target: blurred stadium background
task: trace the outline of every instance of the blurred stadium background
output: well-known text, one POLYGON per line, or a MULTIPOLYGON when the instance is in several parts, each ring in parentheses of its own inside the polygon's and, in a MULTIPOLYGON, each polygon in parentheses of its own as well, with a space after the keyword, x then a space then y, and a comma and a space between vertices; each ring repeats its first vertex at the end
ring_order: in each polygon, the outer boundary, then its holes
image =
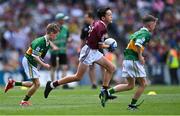
MULTIPOLYGON (((4 86, 7 81, 7 78, 10 76, 16 80, 26 80, 21 64, 21 60, 25 51, 33 39, 44 34, 46 25, 50 22, 53 22, 55 14, 61 12, 65 14, 70 17, 66 23, 70 30, 70 37, 72 38, 72 42, 68 44, 68 52, 67 52, 69 60, 69 73, 75 72, 78 60, 78 55, 80 48, 80 33, 83 26, 83 19, 84 15, 87 11, 91 11, 95 12, 98 7, 105 6, 107 5, 111 7, 113 12, 113 23, 108 26, 108 32, 111 37, 115 38, 118 43, 118 48, 113 56, 116 58, 112 61, 117 65, 117 70, 115 75, 113 79, 115 83, 121 82, 121 67, 123 55, 123 50, 127 44, 129 35, 140 28, 142 24, 140 20, 143 15, 148 13, 153 15, 159 18, 158 24, 152 40, 145 51, 147 73, 148 73, 149 84, 162 84, 164 85, 179 84, 178 79, 175 83, 171 83, 171 77, 169 73, 169 69, 172 68, 167 65, 167 60, 168 52, 173 48, 180 55, 180 9, 179 0, 0 0, 0 85, 4 86)), ((50 79, 50 73, 44 69, 41 69, 41 82, 44 87, 45 82, 50 79)), ((77 84, 84 85, 90 84, 89 79, 87 73, 81 82, 77 84)), ((180 81, 180 69, 178 65, 177 72, 180 81)), ((45 60, 49 62, 50 55, 48 54, 45 60)), ((100 83, 101 75, 97 74, 97 78, 100 83)), ((178 55, 178 61, 180 58, 178 55)), ((97 68, 97 72, 100 70, 97 68)))

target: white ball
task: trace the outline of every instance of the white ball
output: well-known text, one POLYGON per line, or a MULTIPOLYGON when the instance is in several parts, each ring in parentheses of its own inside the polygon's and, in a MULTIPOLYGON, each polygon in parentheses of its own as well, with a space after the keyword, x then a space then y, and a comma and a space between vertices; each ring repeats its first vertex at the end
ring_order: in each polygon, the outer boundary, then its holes
POLYGON ((112 38, 109 38, 104 41, 104 43, 107 45, 111 45, 114 41, 113 47, 116 48, 117 48, 117 44, 116 40, 112 38))

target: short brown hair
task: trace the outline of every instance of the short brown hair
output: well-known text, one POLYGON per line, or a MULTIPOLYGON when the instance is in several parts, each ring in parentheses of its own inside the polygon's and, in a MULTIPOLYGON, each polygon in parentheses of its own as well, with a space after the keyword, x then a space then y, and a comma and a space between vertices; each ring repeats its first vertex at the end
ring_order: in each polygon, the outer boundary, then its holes
POLYGON ((142 22, 145 24, 146 24, 152 21, 154 22, 158 20, 159 19, 151 15, 146 15, 142 18, 142 22))
POLYGON ((97 12, 97 16, 101 21, 102 17, 105 17, 107 11, 112 9, 109 8, 111 7, 102 7, 98 9, 97 12))
POLYGON ((54 33, 58 33, 60 31, 58 25, 54 23, 49 23, 51 24, 48 24, 46 28, 46 32, 47 34, 54 33))

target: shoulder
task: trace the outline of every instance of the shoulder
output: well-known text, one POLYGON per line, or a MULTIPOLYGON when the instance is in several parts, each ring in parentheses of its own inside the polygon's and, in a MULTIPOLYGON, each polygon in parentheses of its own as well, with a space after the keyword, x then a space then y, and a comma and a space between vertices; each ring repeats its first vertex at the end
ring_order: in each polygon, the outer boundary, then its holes
POLYGON ((64 24, 63 26, 62 24, 62 28, 66 30, 68 30, 68 26, 64 24))
POLYGON ((104 22, 100 20, 96 20, 94 23, 96 24, 94 25, 103 26, 105 27, 105 23, 104 22))
POLYGON ((140 29, 133 34, 134 36, 139 37, 146 37, 144 38, 149 37, 151 36, 151 33, 147 30, 142 28, 140 29))
POLYGON ((143 27, 138 31, 141 33, 141 34, 149 36, 150 34, 151 36, 151 33, 147 28, 143 27))
POLYGON ((39 37, 35 40, 40 41, 44 41, 45 40, 45 36, 40 36, 42 37, 39 37))
POLYGON ((43 43, 45 39, 43 35, 42 37, 35 38, 32 42, 32 44, 39 44, 43 43))
POLYGON ((98 20, 93 23, 94 25, 93 24, 94 28, 96 28, 98 30, 102 30, 100 31, 105 30, 106 30, 106 25, 100 20, 98 20))
POLYGON ((148 40, 150 39, 152 34, 148 31, 143 31, 141 35, 146 41, 150 41, 148 40))

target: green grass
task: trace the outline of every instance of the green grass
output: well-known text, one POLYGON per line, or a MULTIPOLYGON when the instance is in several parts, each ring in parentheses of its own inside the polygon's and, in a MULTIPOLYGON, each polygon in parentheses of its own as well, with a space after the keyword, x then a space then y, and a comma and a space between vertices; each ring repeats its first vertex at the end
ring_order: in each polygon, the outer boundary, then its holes
POLYGON ((31 101, 33 105, 29 107, 23 107, 19 106, 19 103, 24 96, 27 91, 21 90, 17 87, 14 89, 9 91, 5 95, 3 92, 3 88, 0 88, 0 115, 36 115, 73 115, 180 115, 180 87, 176 86, 149 86, 145 91, 140 100, 145 99, 144 103, 141 105, 139 110, 135 111, 131 111, 127 110, 127 106, 130 102, 135 89, 127 92, 117 93, 118 98, 112 101, 108 101, 105 108, 101 107, 99 98, 98 97, 99 89, 93 90, 88 86, 84 86, 78 87, 72 90, 63 90, 60 88, 53 90, 48 99, 43 98, 43 92, 44 88, 40 88, 37 92, 32 98, 31 101), (146 95, 150 91, 154 91, 158 94, 154 96, 146 95))

